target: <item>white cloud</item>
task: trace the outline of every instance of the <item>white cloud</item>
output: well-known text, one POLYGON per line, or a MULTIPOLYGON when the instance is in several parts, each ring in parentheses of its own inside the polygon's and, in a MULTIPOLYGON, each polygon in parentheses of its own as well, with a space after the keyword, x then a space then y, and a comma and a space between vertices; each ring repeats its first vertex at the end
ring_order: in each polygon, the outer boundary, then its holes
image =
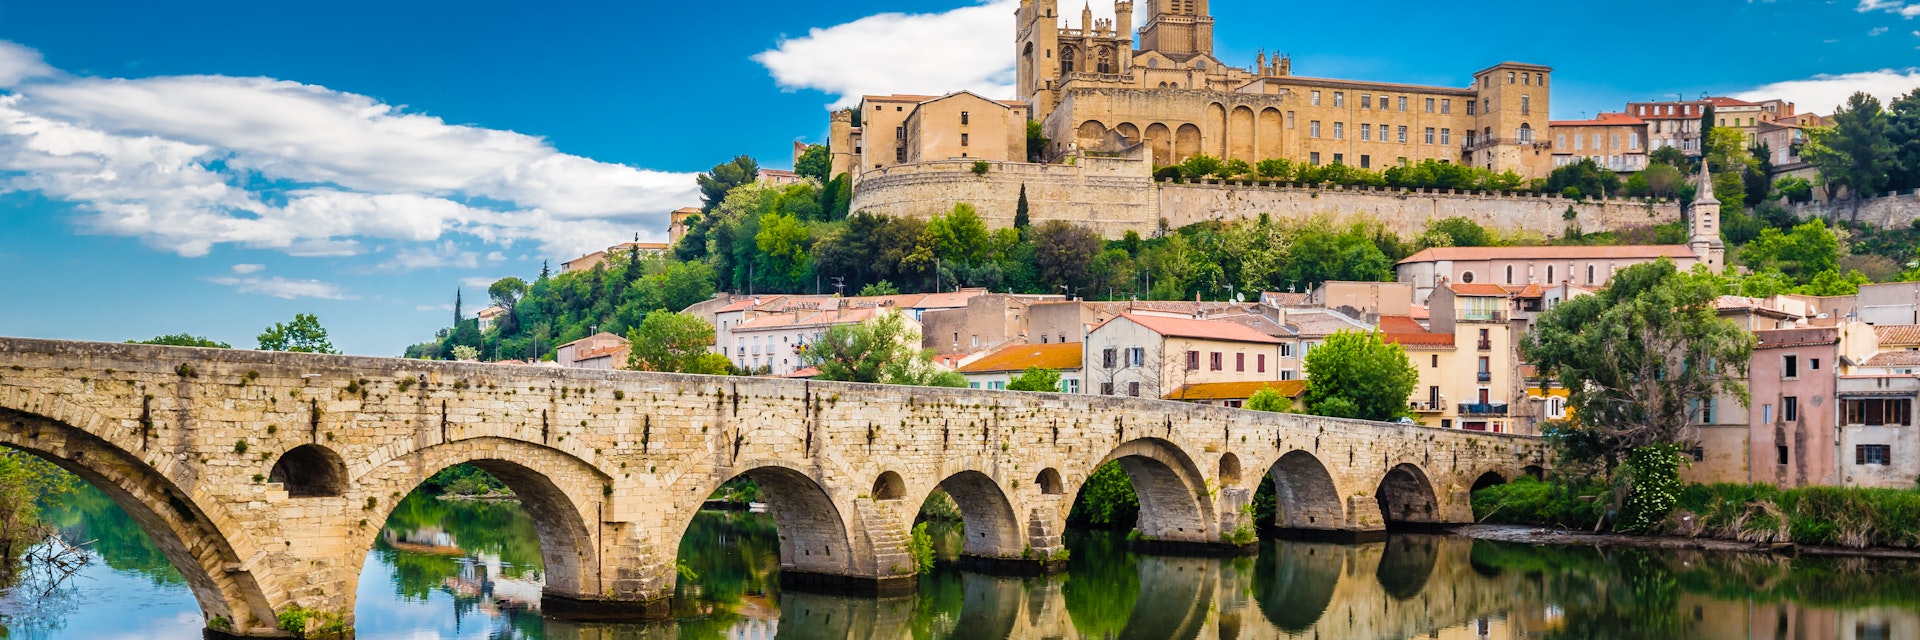
POLYGON ((1875 37, 1886 34, 1891 30, 1887 27, 1878 27, 1871 30, 1869 34, 1870 36, 1875 37))
POLYGON ((27 80, 55 75, 55 71, 45 63, 41 55, 35 50, 10 42, 0 41, 0 87, 11 87, 27 80))
POLYGON ((806 36, 783 40, 774 48, 752 57, 769 70, 783 90, 813 89, 838 96, 828 108, 855 106, 863 94, 942 94, 965 89, 993 98, 1013 98, 1014 67, 1008 44, 1014 41, 1014 12, 1019 4, 1012 0, 996 0, 940 13, 920 14, 882 13, 832 27, 811 29, 806 36))
POLYGON ((236 264, 231 266, 231 271, 236 274, 244 275, 256 273, 265 269, 265 266, 260 264, 236 264))
POLYGON ((666 211, 698 201, 692 175, 645 170, 561 153, 540 137, 443 121, 358 95, 264 77, 184 76, 126 79, 69 77, 47 67, 29 50, 0 40, 0 87, 14 78, 37 78, 0 97, 0 192, 31 191, 81 205, 83 228, 96 233, 136 237, 153 246, 187 256, 205 255, 217 244, 272 249, 299 256, 352 256, 377 242, 427 245, 399 251, 386 269, 471 265, 483 251, 470 246, 474 241, 509 249, 515 241, 535 241, 547 257, 566 259, 637 232, 656 239, 663 235, 666 211))
POLYGON ((272 278, 249 277, 224 277, 208 278, 208 282, 233 287, 239 293, 264 295, 284 299, 311 298, 333 300, 347 300, 358 299, 337 285, 316 280, 293 280, 277 276, 272 278))
POLYGON ((1920 87, 1920 68, 1909 68, 1902 70, 1889 69, 1834 75, 1819 75, 1808 79, 1777 82, 1746 91, 1735 93, 1730 97, 1745 100, 1783 99, 1795 103, 1799 111, 1823 114, 1830 114, 1854 93, 1864 91, 1880 99, 1883 104, 1920 87))
POLYGON ((453 305, 449 304, 433 305, 427 304, 415 306, 415 310, 420 312, 437 311, 453 311, 453 305))
POLYGON ((421 269, 458 268, 473 268, 479 265, 479 253, 462 250, 460 246, 449 240, 436 245, 403 248, 398 250, 393 257, 374 267, 372 271, 403 272, 421 269))
POLYGON ((461 284, 467 287, 471 287, 485 289, 506 276, 498 277, 468 277, 460 280, 461 284))
POLYGON ((1920 3, 1909 4, 1903 0, 1861 0, 1855 10, 1862 13, 1878 11, 1883 11, 1900 15, 1907 18, 1913 18, 1920 15, 1920 3))

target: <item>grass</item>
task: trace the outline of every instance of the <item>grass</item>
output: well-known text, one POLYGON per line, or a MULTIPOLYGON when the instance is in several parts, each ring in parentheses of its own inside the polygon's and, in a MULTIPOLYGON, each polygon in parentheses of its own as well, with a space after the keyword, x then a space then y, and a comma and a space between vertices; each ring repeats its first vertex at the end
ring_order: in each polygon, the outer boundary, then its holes
MULTIPOLYGON (((1653 533, 1754 542, 1791 542, 1804 545, 1856 548, 1877 547, 1920 548, 1920 490, 1843 487, 1814 487, 1783 490, 1767 485, 1687 484, 1681 491, 1676 509, 1653 533)), ((1487 522, 1558 526, 1592 531, 1611 499, 1611 488, 1597 482, 1570 485, 1568 479, 1540 480, 1525 477, 1512 483, 1484 489, 1472 495, 1476 519, 1487 522)))

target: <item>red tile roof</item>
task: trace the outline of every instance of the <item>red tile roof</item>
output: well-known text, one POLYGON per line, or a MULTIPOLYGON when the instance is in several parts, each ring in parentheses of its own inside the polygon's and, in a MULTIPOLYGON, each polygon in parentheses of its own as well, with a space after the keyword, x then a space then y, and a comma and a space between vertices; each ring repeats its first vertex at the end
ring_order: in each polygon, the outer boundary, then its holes
POLYGON ((1892 351, 1878 354, 1869 359, 1864 366, 1875 367, 1914 366, 1920 366, 1920 351, 1892 351))
POLYGON ((1726 107, 1735 106, 1746 107, 1759 106, 1758 104, 1726 97, 1708 97, 1703 100, 1717 107, 1726 107))
POLYGON ((1660 257, 1696 258, 1691 249, 1683 245, 1624 245, 1620 246, 1523 246, 1501 247, 1439 247, 1423 250, 1397 264, 1405 264, 1438 261, 1506 260, 1634 259, 1652 259, 1660 257))
POLYGON ((1180 387, 1168 394, 1164 399, 1193 401, 1216 400, 1245 400, 1262 389, 1271 387, 1287 398, 1298 398, 1304 393, 1305 381, 1298 380, 1286 381, 1253 381, 1191 384, 1180 387))
MULTIPOLYGON (((1124 313, 1114 319, 1125 318, 1161 335, 1169 337, 1182 337, 1224 341, 1278 344, 1284 342, 1243 325, 1227 322, 1166 317, 1138 314, 1124 313)), ((1099 326, 1104 327, 1113 319, 1099 326)))
POLYGON ((1511 293, 1505 288, 1495 284, 1479 283, 1468 284, 1462 283, 1456 283, 1449 288, 1457 295, 1470 296, 1495 297, 1508 297, 1511 293))
POLYGON ((1763 349, 1836 344, 1839 339, 1839 330, 1833 327, 1770 330, 1752 331, 1757 341, 1756 348, 1763 349))
POLYGON ((1054 343, 1050 344, 1027 344, 1006 346, 958 369, 964 373, 985 373, 1023 371, 1031 367, 1037 367, 1054 370, 1079 370, 1082 366, 1082 355, 1083 345, 1079 343, 1054 343))
POLYGON ((1920 325, 1882 325, 1874 328, 1879 343, 1883 346, 1888 345, 1920 345, 1920 325))
POLYGON ((1383 333, 1424 333, 1429 330, 1417 322, 1414 318, 1406 316, 1380 316, 1378 327, 1383 333))

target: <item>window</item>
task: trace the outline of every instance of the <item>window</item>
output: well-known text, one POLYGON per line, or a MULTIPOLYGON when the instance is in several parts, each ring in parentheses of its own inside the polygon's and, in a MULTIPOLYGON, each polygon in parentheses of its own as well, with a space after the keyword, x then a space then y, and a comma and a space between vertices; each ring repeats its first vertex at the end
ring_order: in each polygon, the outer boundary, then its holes
POLYGON ((1315 90, 1310 92, 1310 104, 1313 106, 1319 106, 1322 104, 1321 99, 1321 91, 1315 90))
POLYGON ((1558 281, 1555 277, 1555 265, 1548 265, 1546 268, 1546 279, 1548 283, 1557 283, 1558 281))
POLYGON ((1136 381, 1128 383, 1129 395, 1132 397, 1140 397, 1140 383, 1136 381))
POLYGON ((1257 354, 1256 359, 1256 373, 1265 373, 1267 366, 1267 359, 1265 354, 1257 354))
POLYGON ((1292 111, 1288 111, 1286 117, 1286 128, 1290 130, 1295 129, 1296 119, 1296 113, 1292 111))
POLYGON ((1127 359, 1128 367, 1141 367, 1144 363, 1144 348, 1138 347, 1134 347, 1127 350, 1127 359))
POLYGON ((1566 135, 1562 134, 1556 137, 1555 144, 1555 150, 1565 150, 1566 146, 1566 135))
POLYGON ((1547 398, 1547 414, 1550 419, 1564 419, 1566 416, 1566 406, 1565 399, 1557 396, 1547 398))
POLYGON ((1912 399, 1842 399, 1841 404, 1841 420, 1843 425, 1871 426, 1913 426, 1912 399))
POLYGON ((1890 465, 1891 451, 1890 445, 1857 445, 1856 450, 1856 465, 1880 465, 1885 466, 1890 465))
POLYGON ((1510 71, 1507 75, 1507 84, 1512 84, 1515 82, 1516 76, 1515 72, 1510 71))
POLYGON ((1516 141, 1523 144, 1532 143, 1534 139, 1533 131, 1530 124, 1522 123, 1517 132, 1516 141))
POLYGON ((1521 111, 1522 115, 1530 115, 1531 111, 1530 106, 1530 96, 1524 95, 1521 98, 1521 111))
POLYGON ((961 124, 964 126, 969 124, 970 117, 969 112, 963 111, 960 115, 961 124))
POLYGON ((1715 416, 1716 401, 1710 397, 1700 403, 1700 424, 1712 424, 1716 423, 1715 416))
POLYGON ((1431 368, 1438 368, 1439 366, 1438 354, 1434 354, 1430 356, 1431 358, 1431 368))
POLYGON ((1695 446, 1688 451, 1688 455, 1690 455, 1694 462, 1704 462, 1704 447, 1695 446))
POLYGON ((1398 106, 1398 111, 1403 112, 1407 112, 1409 108, 1408 105, 1408 97, 1402 96, 1398 98, 1397 104, 1398 106))
POLYGON ((1370 124, 1364 123, 1360 125, 1360 140, 1365 141, 1370 141, 1372 138, 1372 125, 1370 124))
POLYGON ((1315 121, 1310 121, 1309 134, 1311 138, 1321 138, 1321 121, 1315 121))
POLYGON ((1640 138, 1638 133, 1629 133, 1629 150, 1640 150, 1640 138))
POLYGON ((990 390, 1005 390, 1006 383, 1002 381, 993 381, 988 383, 987 388, 990 390))
POLYGON ((1102 366, 1109 369, 1116 368, 1118 363, 1117 354, 1117 350, 1110 348, 1102 350, 1102 366))
POLYGON ((1319 166, 1321 163, 1321 156, 1320 152, 1310 152, 1310 164, 1314 166, 1319 166))
POLYGON ((1344 123, 1340 122, 1335 122, 1333 125, 1333 138, 1337 140, 1344 140, 1344 123))
POLYGON ((1235 362, 1235 372, 1245 372, 1246 368, 1246 354, 1237 352, 1235 362))
POLYGON ((1441 102, 1441 108, 1440 112, 1443 114, 1451 114, 1451 99, 1443 99, 1441 102))
POLYGON ((1468 100, 1466 103, 1466 115, 1472 116, 1476 114, 1476 100, 1468 100))
POLYGON ((1586 273, 1586 281, 1589 286, 1595 284, 1596 278, 1596 269, 1594 265, 1588 265, 1586 273))
POLYGON ((1782 416, 1783 420, 1790 422, 1794 422, 1798 421, 1798 408, 1797 397, 1783 397, 1783 403, 1782 416))
POLYGON ((1332 163, 1335 165, 1340 165, 1344 164, 1344 153, 1333 153, 1332 163))
POLYGON ((960 136, 960 145, 964 147, 969 145, 969 138, 970 134, 966 133, 962 133, 960 136))
POLYGON ((1809 366, 1810 370, 1816 370, 1816 371, 1820 369, 1820 360, 1816 358, 1809 360, 1809 366))
POLYGON ((1210 371, 1219 371, 1223 370, 1223 360, 1221 352, 1210 352, 1210 371))
POLYGON ((1585 136, 1575 135, 1573 139, 1573 149, 1577 151, 1584 149, 1585 136))
POLYGON ((1370 94, 1363 94, 1361 97, 1361 109, 1372 109, 1373 99, 1370 94))
POLYGON ((1451 132, 1450 128, 1442 128, 1441 130, 1440 145, 1451 145, 1451 132))
POLYGON ((1408 142, 1408 126, 1403 125, 1397 127, 1397 141, 1404 144, 1408 142))
POLYGON ((1773 404, 1764 404, 1762 414, 1762 424, 1773 424, 1773 404))
POLYGON ((1470 284, 1474 282, 1475 278, 1474 274, 1470 271, 1462 272, 1461 278, 1461 282, 1470 284))
POLYGON ((1435 139, 1436 129, 1432 127, 1427 127, 1424 131, 1424 143, 1430 145, 1435 144, 1435 139))
POLYGON ((1436 99, 1432 98, 1426 98, 1424 102, 1424 108, 1426 113, 1434 113, 1436 109, 1436 99))
POLYGON ((1186 369, 1190 371, 1197 370, 1199 367, 1199 352, 1190 350, 1186 354, 1186 369))
POLYGON ((1592 148, 1597 151, 1598 151, 1603 149, 1602 140, 1602 135, 1597 133, 1592 135, 1592 148))
POLYGON ((1334 107, 1339 108, 1344 107, 1344 92, 1334 92, 1334 107))
POLYGON ((967 386, 971 389, 980 389, 982 385, 978 382, 969 382, 967 386))
POLYGON ((1370 168, 1370 155, 1363 155, 1359 158, 1361 158, 1360 165, 1361 168, 1366 169, 1370 168))
POLYGON ((1288 381, 1297 379, 1295 370, 1289 369, 1285 369, 1280 371, 1280 380, 1284 381, 1288 381))
POLYGON ((1510 285, 1514 284, 1514 267, 1510 265, 1505 268, 1505 283, 1510 285))
POLYGON ((1080 394, 1080 380, 1076 379, 1063 379, 1061 383, 1061 388, 1062 392, 1072 394, 1080 394))
POLYGON ((1788 379, 1793 379, 1798 377, 1798 357, 1795 355, 1787 355, 1783 357, 1783 378, 1788 379))
POLYGON ((1788 446, 1784 445, 1777 445, 1776 450, 1777 464, 1782 465, 1788 465, 1790 459, 1788 446))
POLYGON ((1114 395, 1114 387, 1112 383, 1102 383, 1100 389, 1100 395, 1106 396, 1110 396, 1114 395))

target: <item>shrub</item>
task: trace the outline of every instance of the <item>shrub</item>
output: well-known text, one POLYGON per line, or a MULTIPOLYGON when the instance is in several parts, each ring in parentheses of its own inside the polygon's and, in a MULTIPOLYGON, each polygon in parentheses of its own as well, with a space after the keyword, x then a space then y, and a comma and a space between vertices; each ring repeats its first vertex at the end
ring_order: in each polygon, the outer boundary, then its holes
POLYGON ((975 161, 972 165, 971 169, 974 174, 984 176, 990 171, 991 165, 985 161, 975 161))
POLYGON ((934 565, 935 559, 935 552, 931 537, 927 530, 929 524, 922 522, 913 527, 909 544, 909 551, 915 563, 917 572, 922 575, 930 573, 934 565))
POLYGON ((1529 477, 1522 477, 1512 482, 1483 489, 1472 494, 1472 505, 1477 520, 1501 523, 1551 525, 1592 531, 1599 522, 1603 513, 1603 499, 1609 493, 1604 485, 1590 481, 1577 485, 1570 485, 1563 479, 1551 483, 1529 477))

